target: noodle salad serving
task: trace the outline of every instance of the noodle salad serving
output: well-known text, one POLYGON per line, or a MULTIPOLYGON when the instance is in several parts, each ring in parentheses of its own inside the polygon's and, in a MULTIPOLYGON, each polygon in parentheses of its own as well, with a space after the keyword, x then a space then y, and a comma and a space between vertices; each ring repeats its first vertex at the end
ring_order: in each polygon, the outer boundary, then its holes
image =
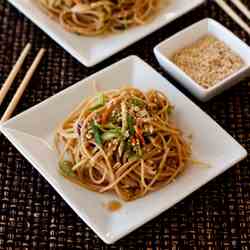
POLYGON ((59 162, 59 169, 61 174, 68 179, 91 190, 103 193, 109 191, 115 192, 117 196, 126 201, 134 200, 160 188, 166 185, 172 181, 187 167, 187 163, 191 157, 191 150, 190 146, 184 139, 181 131, 176 127, 171 119, 173 108, 165 95, 157 90, 151 90, 145 93, 135 88, 127 87, 120 89, 107 91, 86 99, 61 123, 57 129, 55 137, 55 144, 60 155, 59 162))
POLYGON ((65 29, 71 32, 86 36, 93 36, 105 33, 105 32, 110 31, 114 32, 128 29, 129 27, 143 24, 150 19, 154 15, 158 8, 159 0, 35 0, 39 2, 43 9, 51 16, 56 18, 65 29))

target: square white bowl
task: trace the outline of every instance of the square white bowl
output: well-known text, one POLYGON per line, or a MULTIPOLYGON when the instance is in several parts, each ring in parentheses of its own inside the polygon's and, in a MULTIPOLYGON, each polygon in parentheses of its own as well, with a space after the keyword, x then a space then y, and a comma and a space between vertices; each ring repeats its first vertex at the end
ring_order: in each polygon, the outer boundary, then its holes
POLYGON ((207 101, 213 97, 221 93, 225 90, 231 87, 237 83, 245 77, 250 74, 250 47, 241 40, 225 27, 216 21, 210 18, 206 18, 190 26, 167 39, 162 42, 154 48, 154 53, 159 63, 163 68, 167 72, 181 84, 197 98, 202 101, 207 101), (240 56, 243 61, 245 65, 240 69, 215 85, 207 89, 201 86, 190 77, 174 63, 170 59, 173 55, 175 53, 181 49, 189 46, 207 34, 210 34, 222 41, 235 53, 240 56))
POLYGON ((61 25, 46 14, 39 5, 37 0, 7 0, 12 4, 52 38, 73 56, 81 63, 86 66, 89 67, 93 66, 142 38, 146 36, 167 24, 191 10, 202 4, 205 0, 188 0, 184 5, 182 0, 165 0, 161 1, 161 5, 157 14, 153 20, 147 24, 131 28, 124 32, 116 33, 108 35, 102 35, 94 37, 81 36, 65 31, 61 25), (168 1, 168 4, 165 3, 168 1))
POLYGON ((172 206, 203 185, 247 156, 246 150, 240 145, 212 119, 157 72, 139 58, 135 56, 130 56, 85 79, 0 125, 0 130, 24 156, 46 179, 83 220, 94 230, 101 239, 107 243, 112 243, 134 230, 172 206), (128 83, 145 91, 154 88, 165 93, 175 107, 174 117, 173 118, 186 135, 193 135, 192 144, 193 158, 209 164, 211 168, 204 168, 190 165, 185 172, 172 183, 160 190, 135 201, 126 203, 122 202, 122 208, 113 214, 104 208, 103 204, 117 198, 112 194, 108 193, 102 194, 93 192, 69 182, 58 173, 58 156, 53 147, 53 135, 56 127, 72 110, 84 98, 95 94, 93 88, 93 80, 104 90, 118 88, 128 83))

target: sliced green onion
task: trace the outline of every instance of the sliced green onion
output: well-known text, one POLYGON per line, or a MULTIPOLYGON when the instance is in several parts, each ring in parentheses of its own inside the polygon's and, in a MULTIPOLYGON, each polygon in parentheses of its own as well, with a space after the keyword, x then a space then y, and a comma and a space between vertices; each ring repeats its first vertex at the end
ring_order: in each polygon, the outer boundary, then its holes
POLYGON ((169 105, 168 110, 167 108, 167 112, 169 115, 173 112, 174 108, 174 107, 169 105))
POLYGON ((130 134, 131 135, 133 136, 135 134, 134 123, 134 118, 130 115, 128 115, 127 120, 127 122, 130 134))
POLYGON ((117 134, 109 132, 104 132, 106 133, 102 134, 102 140, 104 141, 108 141, 118 137, 117 134))
POLYGON ((59 169, 60 173, 64 176, 72 177, 76 177, 76 175, 72 169, 73 166, 71 162, 69 161, 60 161, 59 164, 59 169))
POLYGON ((124 149, 128 154, 129 155, 130 155, 132 151, 132 146, 131 141, 129 138, 126 142, 125 140, 125 145, 124 149))
POLYGON ((137 155, 141 157, 143 153, 140 145, 138 144, 136 144, 136 151, 137 155))
POLYGON ((64 132, 71 134, 75 132, 74 129, 75 128, 69 128, 64 130, 66 131, 64 132))
POLYGON ((119 128, 111 122, 108 123, 103 125, 103 128, 112 129, 114 129, 119 128))
POLYGON ((167 112, 167 114, 171 115, 172 111, 173 113, 174 107, 170 105, 167 105, 169 106, 164 107, 164 112, 167 112))
POLYGON ((112 140, 112 139, 121 137, 121 129, 120 129, 116 128, 118 129, 113 129, 103 133, 102 135, 102 139, 103 141, 107 141, 112 140))
POLYGON ((93 122, 91 126, 92 130, 94 135, 95 141, 98 145, 102 145, 101 131, 100 130, 99 126, 97 125, 93 122))
POLYGON ((128 160, 132 161, 134 160, 138 160, 142 157, 137 156, 139 155, 133 154, 129 156, 128 159, 128 160))
POLYGON ((100 93, 99 95, 98 93, 97 100, 94 106, 89 109, 90 112, 91 110, 91 112, 96 110, 104 106, 107 101, 107 97, 102 93, 100 93))
POLYGON ((104 106, 100 104, 99 104, 97 105, 96 105, 89 109, 90 112, 92 112, 104 106))
POLYGON ((136 106, 141 107, 141 108, 145 106, 145 104, 141 99, 137 98, 132 98, 131 103, 136 106))

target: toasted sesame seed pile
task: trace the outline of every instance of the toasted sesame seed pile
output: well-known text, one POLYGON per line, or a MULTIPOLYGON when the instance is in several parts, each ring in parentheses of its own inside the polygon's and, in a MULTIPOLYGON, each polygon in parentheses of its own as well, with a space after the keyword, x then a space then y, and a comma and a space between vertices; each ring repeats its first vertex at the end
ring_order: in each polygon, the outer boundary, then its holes
POLYGON ((245 65, 241 58, 237 55, 223 42, 211 35, 206 35, 196 42, 190 46, 182 49, 176 53, 172 57, 172 61, 179 67, 196 82, 205 88, 209 88, 215 85, 237 71, 245 65))

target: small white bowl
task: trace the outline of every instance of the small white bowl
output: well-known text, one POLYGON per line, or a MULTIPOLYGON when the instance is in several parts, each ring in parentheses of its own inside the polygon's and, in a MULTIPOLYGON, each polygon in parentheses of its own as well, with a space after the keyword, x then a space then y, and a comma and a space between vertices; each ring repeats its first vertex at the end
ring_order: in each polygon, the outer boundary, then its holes
POLYGON ((154 53, 160 65, 174 78, 178 81, 197 98, 202 101, 206 101, 217 95, 236 84, 250 73, 250 47, 248 46, 230 31, 222 25, 214 20, 209 18, 206 18, 179 32, 173 36, 165 40, 158 45, 154 49, 154 53), (245 66, 240 69, 215 85, 207 89, 201 86, 190 77, 176 65, 170 60, 173 54, 185 47, 189 46, 207 34, 210 34, 222 41, 235 53, 239 55, 244 62, 245 66))

